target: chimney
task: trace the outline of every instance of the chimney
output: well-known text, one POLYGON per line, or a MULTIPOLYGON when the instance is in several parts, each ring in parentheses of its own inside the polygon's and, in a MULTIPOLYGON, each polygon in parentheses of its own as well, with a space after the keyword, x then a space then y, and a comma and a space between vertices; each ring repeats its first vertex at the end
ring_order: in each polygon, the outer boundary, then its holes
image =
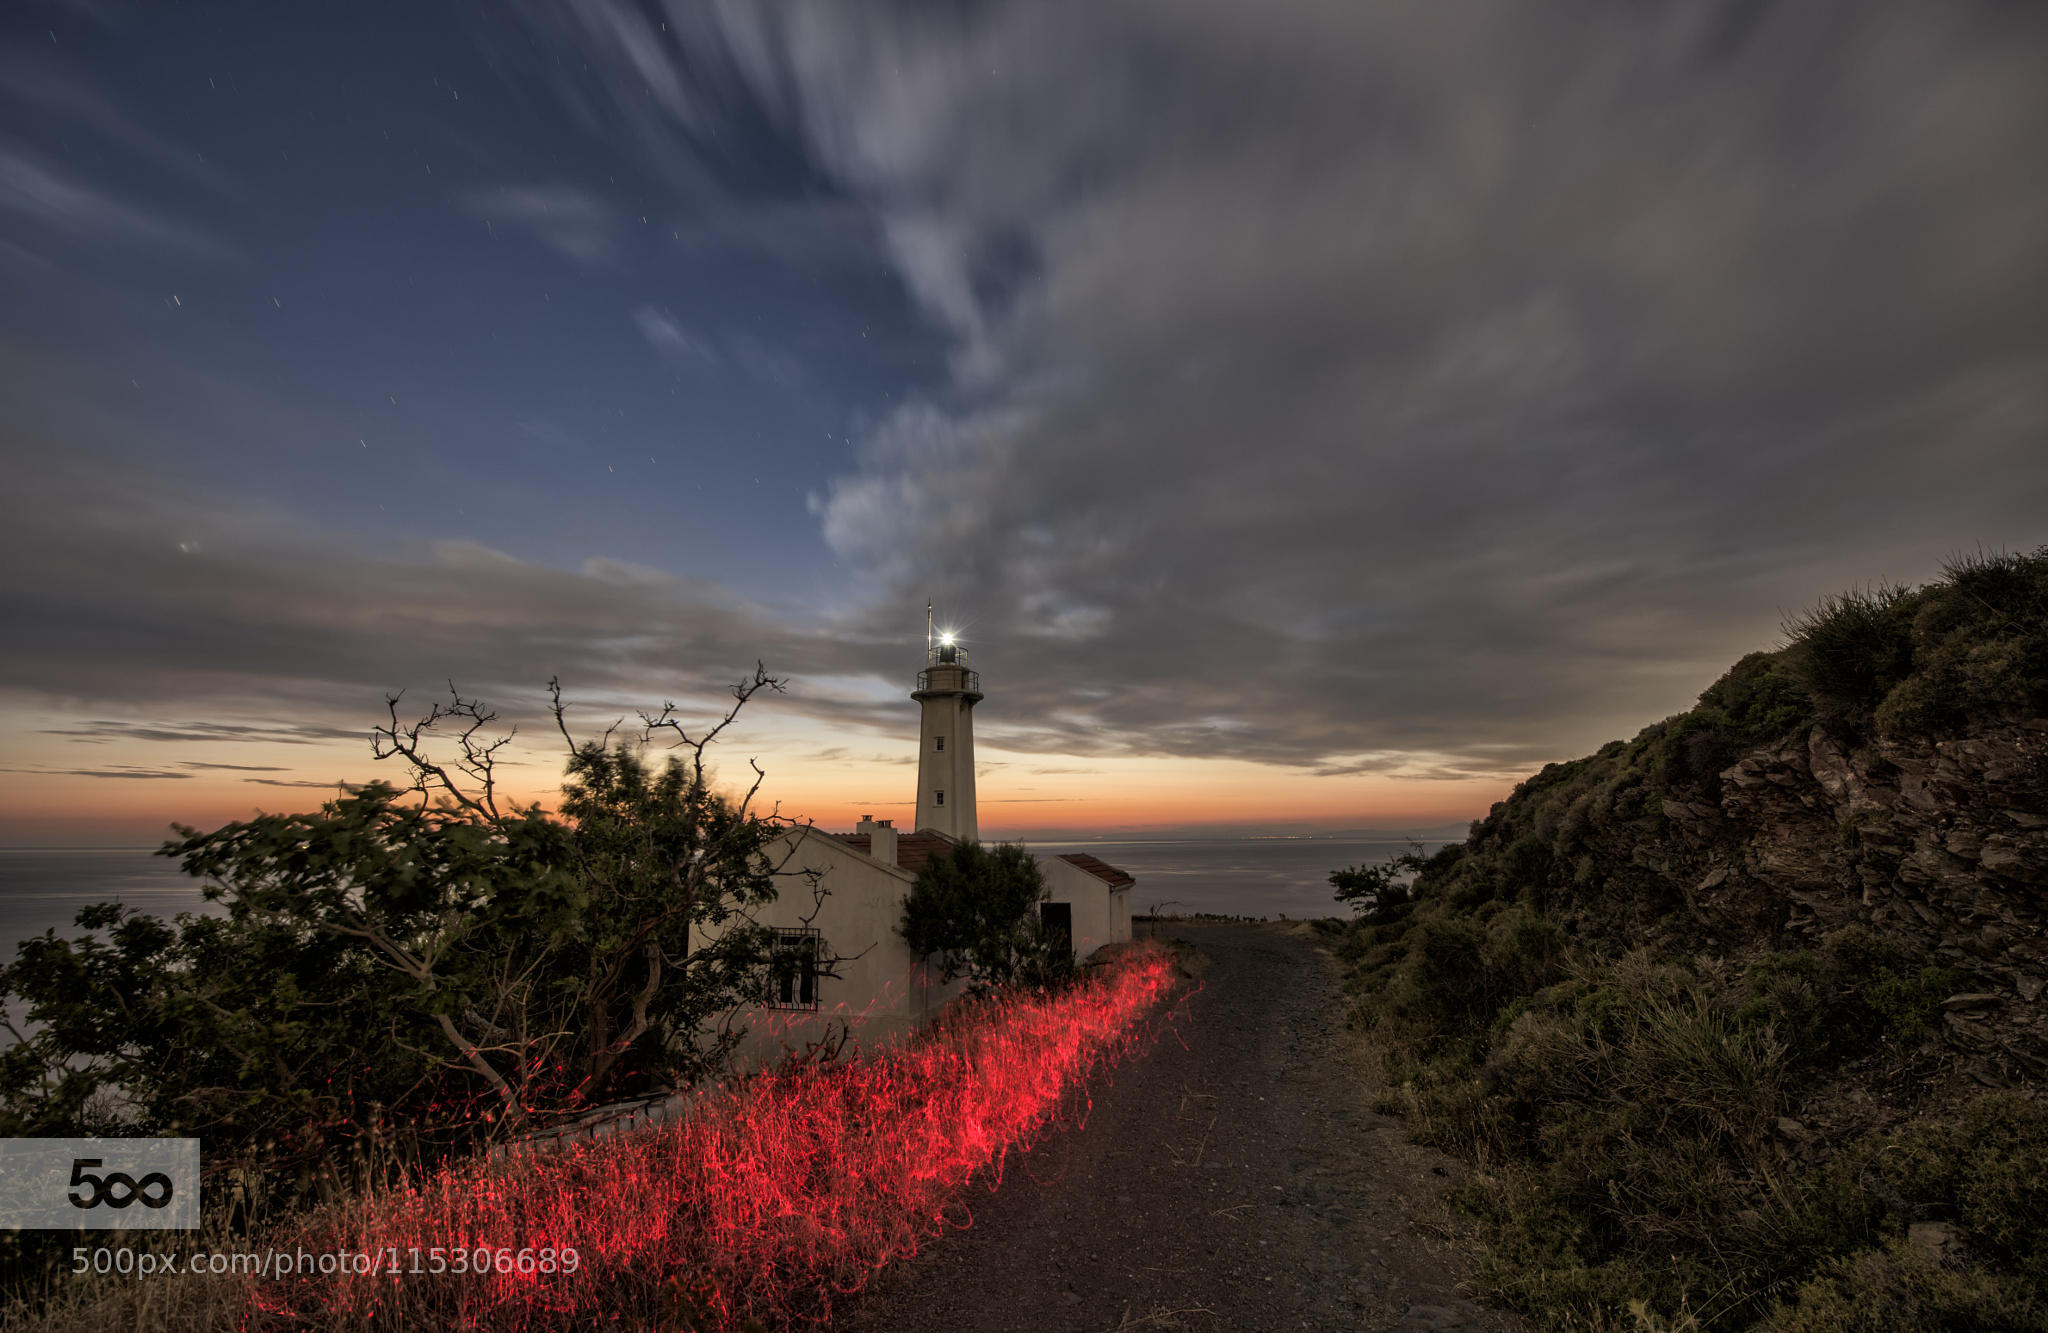
POLYGON ((871 815, 863 814, 858 822, 854 831, 857 836, 869 836, 873 834, 876 824, 871 815))
POLYGON ((898 844, 898 833, 890 819, 871 822, 871 854, 877 861, 893 866, 897 864, 898 844))

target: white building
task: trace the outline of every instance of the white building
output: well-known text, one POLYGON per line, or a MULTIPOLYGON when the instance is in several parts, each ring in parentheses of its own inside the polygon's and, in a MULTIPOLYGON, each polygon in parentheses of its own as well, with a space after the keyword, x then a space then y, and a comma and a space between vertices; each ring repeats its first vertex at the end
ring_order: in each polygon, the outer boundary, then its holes
MULTIPOLYGON (((912 955, 900 932, 903 902, 924 862, 978 836, 972 709, 983 699, 978 673, 967 668, 965 651, 948 635, 928 640, 927 661, 911 696, 921 706, 916 827, 911 833, 865 816, 851 833, 829 833, 807 826, 785 833, 769 851, 778 868, 778 899, 754 913, 756 923, 776 930, 779 940, 762 1005, 734 1012, 728 1021, 747 1030, 740 1057, 749 1062, 848 1037, 867 1046, 893 1039, 926 1023, 963 989, 963 983, 941 984, 936 967, 912 955), (833 960, 828 970, 816 966, 817 959, 833 960)), ((1130 875, 1085 854, 1035 857, 1048 889, 1039 910, 1047 928, 1067 935, 1079 960, 1105 945, 1130 939, 1130 875)))

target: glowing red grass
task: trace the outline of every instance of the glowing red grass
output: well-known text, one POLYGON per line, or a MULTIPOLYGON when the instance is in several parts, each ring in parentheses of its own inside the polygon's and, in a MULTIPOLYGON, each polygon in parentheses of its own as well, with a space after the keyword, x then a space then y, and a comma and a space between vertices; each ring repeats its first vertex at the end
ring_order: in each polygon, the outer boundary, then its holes
POLYGON ((551 1146, 443 1169, 417 1188, 354 1201, 316 1214, 284 1249, 368 1254, 383 1272, 272 1279, 253 1292, 253 1322, 320 1323, 433 1314, 445 1327, 542 1328, 661 1317, 683 1326, 737 1327, 746 1318, 783 1326, 827 1319, 834 1297, 858 1291, 876 1268, 914 1252, 923 1237, 967 1222, 961 1191, 979 1171, 993 1188, 1007 1153, 1028 1148, 1095 1071, 1134 1051, 1151 1029, 1141 1020, 1173 985, 1174 969, 1165 951, 1141 947, 1055 996, 1001 996, 962 1005, 946 1023, 913 1044, 853 1063, 781 1070, 710 1091, 683 1121, 634 1134, 551 1146), (412 1274, 441 1253, 493 1251, 577 1252, 576 1271, 433 1278, 412 1274))

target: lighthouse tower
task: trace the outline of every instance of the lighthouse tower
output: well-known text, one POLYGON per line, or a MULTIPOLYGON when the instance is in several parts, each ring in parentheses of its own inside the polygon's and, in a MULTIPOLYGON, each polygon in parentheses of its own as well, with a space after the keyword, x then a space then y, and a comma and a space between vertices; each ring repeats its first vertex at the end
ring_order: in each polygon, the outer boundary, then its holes
POLYGON ((962 842, 978 841, 972 714, 973 706, 982 700, 977 672, 967 669, 965 649, 956 643, 951 632, 934 634, 929 603, 927 609, 927 667, 917 675, 917 687, 910 696, 921 704, 922 714, 915 831, 936 831, 962 842))

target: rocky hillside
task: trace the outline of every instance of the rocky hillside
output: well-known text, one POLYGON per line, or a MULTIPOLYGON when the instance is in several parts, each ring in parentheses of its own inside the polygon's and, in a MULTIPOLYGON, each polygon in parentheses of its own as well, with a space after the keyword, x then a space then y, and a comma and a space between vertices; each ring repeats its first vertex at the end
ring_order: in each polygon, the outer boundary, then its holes
POLYGON ((1447 892, 1482 898, 1510 894, 1541 905, 1571 934, 1613 949, 1648 943, 1710 949, 1721 955, 1815 945, 1853 926, 1873 931, 1904 958, 1948 965, 1971 980, 1971 990, 1943 997, 1945 1030, 1983 1080, 2048 1076, 2048 1007, 2036 1003, 2048 985, 2048 550, 2031 557, 1959 562, 1942 582, 1914 592, 1886 589, 1831 599, 1796 625, 1788 648, 1747 656, 1702 695, 1699 706, 1579 761, 1544 768, 1481 821, 1444 881, 1447 892))
POLYGON ((1360 913, 1337 940, 1352 969, 1356 1021, 1385 1060, 1383 1108, 1405 1114, 1416 1137, 1469 1159, 1475 1169, 1461 1195, 1494 1297, 1554 1327, 1843 1333, 1849 1330, 2048 1330, 2048 696, 2048 547, 2032 555, 1960 559, 1934 585, 1832 596, 1789 626, 1785 647, 1744 657, 1686 712, 1529 778, 1457 844, 1422 862, 1407 893, 1373 867, 1339 872, 1332 881, 1360 913))

